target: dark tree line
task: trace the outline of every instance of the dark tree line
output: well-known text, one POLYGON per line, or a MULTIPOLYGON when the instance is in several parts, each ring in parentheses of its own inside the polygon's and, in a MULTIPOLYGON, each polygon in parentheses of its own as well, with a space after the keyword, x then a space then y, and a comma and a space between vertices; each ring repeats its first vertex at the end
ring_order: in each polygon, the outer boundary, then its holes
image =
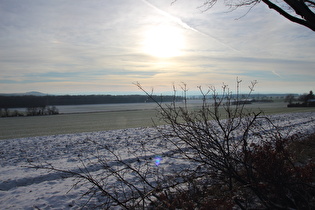
POLYGON ((41 106, 39 107, 30 107, 26 108, 25 112, 21 112, 17 110, 9 110, 9 108, 4 108, 0 107, 0 117, 14 117, 27 116, 31 116, 50 115, 55 115, 59 114, 59 110, 54 106, 41 106))
POLYGON ((285 102, 289 102, 288 107, 315 107, 315 97, 312 90, 307 95, 307 93, 300 95, 296 100, 292 94, 286 96, 285 101, 285 102), (299 101, 299 103, 292 103, 295 101, 299 101))
MULTIPOLYGON (((72 105, 93 104, 101 104, 124 103, 136 103, 153 102, 151 99, 144 95, 116 95, 118 96, 112 95, 62 95, 60 96, 0 96, 0 108, 4 109, 9 108, 28 108, 41 107, 63 105, 72 105)), ((169 102, 174 100, 174 96, 161 96, 155 95, 154 99, 161 102, 169 102)), ((181 100, 181 97, 177 97, 176 100, 181 100)))

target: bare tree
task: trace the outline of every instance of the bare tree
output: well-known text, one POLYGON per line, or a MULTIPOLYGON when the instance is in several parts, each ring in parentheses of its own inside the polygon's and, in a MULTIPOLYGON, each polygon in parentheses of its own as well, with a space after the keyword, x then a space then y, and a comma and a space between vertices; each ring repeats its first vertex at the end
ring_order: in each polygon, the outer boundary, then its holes
MULTIPOLYGON (((315 31, 315 0, 224 0, 224 4, 231 9, 234 10, 240 7, 245 7, 245 6, 250 8, 249 10, 258 4, 262 3, 266 4, 269 8, 276 11, 281 15, 290 21, 291 21, 304 26, 314 31, 315 31)), ((206 0, 201 6, 205 11, 213 7, 219 0, 206 0)), ((173 1, 176 2, 177 0, 173 1)))

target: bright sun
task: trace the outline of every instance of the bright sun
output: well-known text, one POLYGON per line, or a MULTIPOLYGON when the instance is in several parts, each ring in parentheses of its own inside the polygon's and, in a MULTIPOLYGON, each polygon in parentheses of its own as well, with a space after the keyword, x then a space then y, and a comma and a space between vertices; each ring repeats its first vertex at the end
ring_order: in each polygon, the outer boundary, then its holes
POLYGON ((156 57, 161 57, 165 58, 178 56, 182 55, 182 50, 184 46, 184 41, 183 36, 180 31, 180 30, 174 27, 168 26, 159 26, 154 28, 153 27, 150 31, 149 29, 145 35, 145 36, 143 44, 143 49, 145 53, 156 57))

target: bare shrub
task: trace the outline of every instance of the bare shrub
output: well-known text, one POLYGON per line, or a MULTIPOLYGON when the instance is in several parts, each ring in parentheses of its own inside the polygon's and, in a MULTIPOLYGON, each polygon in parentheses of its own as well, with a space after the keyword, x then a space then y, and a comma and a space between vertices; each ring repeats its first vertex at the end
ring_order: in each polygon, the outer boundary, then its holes
MULTIPOLYGON (((223 85, 220 94, 212 85, 205 91, 199 86, 202 97, 202 104, 198 109, 189 106, 186 99, 182 102, 174 101, 169 104, 164 104, 155 100, 152 93, 147 92, 139 83, 135 84, 151 99, 155 101, 158 106, 160 118, 168 125, 157 127, 164 141, 171 145, 172 153, 167 153, 162 157, 171 156, 181 161, 186 161, 184 165, 172 171, 165 171, 161 168, 152 165, 152 160, 156 154, 150 151, 148 142, 143 142, 136 152, 130 151, 128 160, 123 159, 118 150, 109 145, 96 143, 92 140, 88 140, 96 149, 96 160, 82 159, 82 168, 75 170, 60 170, 49 164, 33 165, 34 168, 44 169, 61 172, 78 178, 76 185, 89 183, 90 187, 86 194, 90 196, 88 201, 95 198, 99 199, 101 208, 110 208, 114 206, 119 206, 125 209, 204 209, 215 208, 230 209, 237 206, 242 209, 264 208, 279 209, 293 208, 298 209, 311 209, 315 206, 314 201, 314 165, 311 161, 300 165, 295 164, 294 159, 287 146, 288 142, 296 140, 283 135, 277 127, 266 117, 245 108, 246 101, 254 89, 256 82, 250 83, 248 96, 240 97, 240 88, 241 80, 236 81, 236 94, 231 92, 227 85, 223 85)), ((181 88, 185 96, 188 90, 184 83, 181 88)), ((176 97, 176 90, 174 86, 174 100, 176 97)))
MULTIPOLYGON (((256 113, 244 108, 256 84, 255 80, 250 84, 248 96, 240 97, 240 88, 241 80, 237 80, 236 94, 232 94, 227 85, 223 85, 221 93, 211 86, 206 92, 199 87, 203 97, 203 104, 199 110, 191 110, 185 101, 183 106, 179 106, 175 103, 168 105, 159 104, 161 118, 171 127, 171 132, 160 130, 166 140, 171 142, 180 152, 183 158, 197 166, 184 176, 189 177, 204 177, 211 180, 210 184, 201 191, 207 194, 194 201, 197 196, 188 196, 194 190, 200 191, 200 186, 206 186, 201 183, 193 190, 185 191, 185 193, 179 192, 177 196, 186 196, 190 197, 199 208, 204 208, 214 205, 222 205, 226 207, 235 204, 244 209, 261 207, 266 208, 284 208, 311 209, 314 204, 313 198, 314 190, 313 180, 314 176, 314 163, 308 163, 298 166, 294 164, 292 155, 287 148, 287 139, 268 117, 263 116, 261 112, 256 113), (210 194, 207 189, 214 190, 216 185, 221 187, 220 192, 210 194)), ((174 197, 169 197, 170 202, 173 206, 174 197)), ((185 93, 188 89, 184 85, 182 89, 185 93)), ((138 83, 140 89, 150 96, 138 83)), ((182 203, 186 203, 188 199, 182 199, 182 203)), ((184 208, 179 204, 178 208, 184 208)), ((168 198, 163 195, 163 199, 168 198)))
POLYGON ((259 195, 261 200, 265 202, 267 207, 274 208, 280 208, 287 209, 291 208, 298 209, 312 209, 315 205, 315 201, 314 197, 315 189, 313 184, 315 173, 315 163, 307 161, 304 165, 297 165, 294 161, 295 157, 288 149, 289 143, 297 141, 296 136, 289 139, 277 139, 274 143, 270 142, 266 142, 262 145, 255 144, 249 152, 248 157, 250 161, 248 164, 249 172, 246 172, 247 177, 247 181, 250 185, 251 190, 256 194, 259 195), (250 177, 248 174, 250 171, 250 177))

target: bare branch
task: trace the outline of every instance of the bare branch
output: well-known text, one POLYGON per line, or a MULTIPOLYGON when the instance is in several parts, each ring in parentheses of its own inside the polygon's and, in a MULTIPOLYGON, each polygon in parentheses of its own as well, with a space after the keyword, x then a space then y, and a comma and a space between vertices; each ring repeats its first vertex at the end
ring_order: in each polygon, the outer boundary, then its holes
MULTIPOLYGON (((225 6, 227 6, 231 12, 241 7, 249 7, 248 11, 242 16, 240 18, 246 15, 251 11, 253 7, 262 2, 266 4, 269 8, 274 10, 278 12, 282 16, 291 21, 304 26, 314 31, 315 31, 315 14, 313 8, 315 8, 315 0, 282 0, 278 1, 266 0, 231 0, 227 1, 224 1, 225 6), (294 15, 291 14, 291 11, 294 11, 294 15), (286 8, 282 5, 285 5, 289 8, 286 8)), ((203 8, 203 12, 204 12, 212 8, 219 0, 206 0, 199 8, 203 8)))

